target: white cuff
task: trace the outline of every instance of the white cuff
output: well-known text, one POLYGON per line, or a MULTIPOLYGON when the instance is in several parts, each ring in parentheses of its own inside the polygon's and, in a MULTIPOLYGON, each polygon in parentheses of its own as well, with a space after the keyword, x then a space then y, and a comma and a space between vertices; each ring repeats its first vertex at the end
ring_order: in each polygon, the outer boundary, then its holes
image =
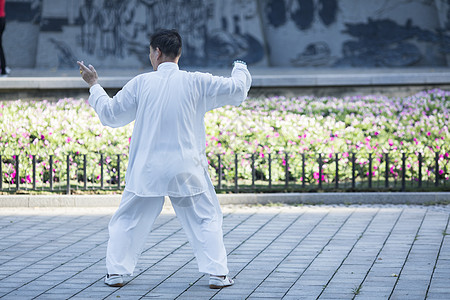
POLYGON ((104 91, 100 84, 96 84, 89 88, 90 96, 88 100, 88 101, 91 106, 94 107, 95 103, 99 97, 104 91))
POLYGON ((233 62, 233 67, 243 68, 247 69, 247 64, 245 62, 241 61, 237 61, 233 62))
POLYGON ((98 83, 90 87, 89 91, 91 94, 95 92, 96 88, 97 90, 99 86, 101 88, 100 84, 98 83))

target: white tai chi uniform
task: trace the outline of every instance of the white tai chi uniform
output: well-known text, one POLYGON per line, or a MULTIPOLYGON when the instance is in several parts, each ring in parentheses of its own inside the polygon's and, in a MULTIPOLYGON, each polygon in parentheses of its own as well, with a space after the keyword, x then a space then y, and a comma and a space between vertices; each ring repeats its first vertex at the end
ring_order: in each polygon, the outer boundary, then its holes
POLYGON ((176 63, 167 62, 159 65, 157 71, 143 74, 132 79, 111 99, 98 83, 90 88, 89 104, 95 109, 103 125, 114 127, 123 126, 135 120, 129 151, 129 160, 126 176, 126 185, 120 206, 109 223, 109 238, 106 261, 108 274, 132 274, 142 250, 146 239, 156 218, 160 214, 164 201, 164 196, 169 196, 175 211, 187 235, 197 260, 199 271, 215 275, 228 275, 227 261, 222 232, 222 214, 214 188, 207 172, 208 165, 205 153, 206 139, 204 124, 204 115, 207 111, 226 105, 239 105, 246 97, 251 84, 251 77, 245 64, 236 63, 229 78, 214 76, 205 73, 180 71, 176 63))

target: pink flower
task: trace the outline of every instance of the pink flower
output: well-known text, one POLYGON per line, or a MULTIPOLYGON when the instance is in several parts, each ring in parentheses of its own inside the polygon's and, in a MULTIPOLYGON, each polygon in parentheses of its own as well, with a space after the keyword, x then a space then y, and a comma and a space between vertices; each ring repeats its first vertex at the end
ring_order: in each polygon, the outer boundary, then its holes
POLYGON ((388 139, 389 146, 393 146, 393 142, 392 139, 388 139))
POLYGON ((427 132, 427 136, 430 136, 431 134, 431 132, 427 132))

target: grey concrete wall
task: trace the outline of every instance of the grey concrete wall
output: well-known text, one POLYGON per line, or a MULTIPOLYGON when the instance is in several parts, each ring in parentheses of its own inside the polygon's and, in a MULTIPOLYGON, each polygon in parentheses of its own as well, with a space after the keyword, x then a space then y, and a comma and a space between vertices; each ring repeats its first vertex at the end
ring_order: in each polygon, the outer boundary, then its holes
POLYGON ((39 68, 56 69, 73 68, 75 61, 80 60, 105 68, 146 68, 150 66, 148 59, 148 36, 158 28, 177 28, 182 35, 184 44, 181 65, 200 67, 226 67, 235 59, 240 58, 255 66, 312 68, 357 67, 442 67, 450 64, 450 6, 448 0, 406 0, 373 1, 347 0, 135 0, 126 1, 111 0, 6 0, 7 23, 3 41, 8 65, 13 68, 39 68))

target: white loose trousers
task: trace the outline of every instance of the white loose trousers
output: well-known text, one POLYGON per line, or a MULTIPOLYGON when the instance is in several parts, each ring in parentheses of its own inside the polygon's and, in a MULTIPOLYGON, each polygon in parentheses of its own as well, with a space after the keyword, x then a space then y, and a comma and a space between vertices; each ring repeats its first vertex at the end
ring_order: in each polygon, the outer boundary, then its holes
MULTIPOLYGON (((192 196, 180 197, 170 197, 172 205, 194 251, 200 272, 216 275, 228 275, 226 251, 223 242, 222 223, 223 215, 213 186, 207 172, 204 177, 208 183, 209 189, 204 193, 192 196)), ((132 274, 143 249, 146 240, 156 219, 161 212, 164 202, 164 197, 142 197, 128 191, 124 191, 120 205, 109 224, 109 239, 106 260, 108 274, 118 274, 125 275, 132 274)))

